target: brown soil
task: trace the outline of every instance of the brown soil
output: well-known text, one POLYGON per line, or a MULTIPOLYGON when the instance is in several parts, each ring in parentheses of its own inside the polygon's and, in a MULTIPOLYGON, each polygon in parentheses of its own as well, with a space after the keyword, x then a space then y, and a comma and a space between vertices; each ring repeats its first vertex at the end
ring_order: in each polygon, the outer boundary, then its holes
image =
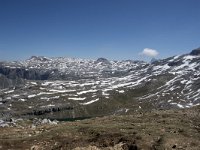
POLYGON ((57 125, 42 125, 32 128, 30 122, 26 121, 21 122, 17 127, 12 127, 0 128, 0 149, 4 150, 8 149, 19 150, 69 150, 165 150, 177 149, 180 150, 200 150, 200 107, 194 107, 196 108, 182 110, 154 111, 146 113, 136 113, 132 115, 120 116, 110 116, 99 118, 88 119, 80 121, 70 122, 63 122, 57 125))

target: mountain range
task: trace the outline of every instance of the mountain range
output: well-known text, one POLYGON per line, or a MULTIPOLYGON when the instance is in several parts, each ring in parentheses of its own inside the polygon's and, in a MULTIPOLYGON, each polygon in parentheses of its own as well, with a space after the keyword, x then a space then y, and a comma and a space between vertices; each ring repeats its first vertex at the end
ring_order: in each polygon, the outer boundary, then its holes
POLYGON ((73 118, 84 118, 109 115, 122 114, 132 114, 133 112, 148 111, 155 109, 172 109, 189 108, 195 106, 200 105, 200 47, 186 54, 175 56, 160 60, 155 60, 150 63, 139 61, 128 60, 120 61, 113 61, 102 58, 95 60, 61 57, 57 57, 49 58, 41 56, 33 56, 29 59, 22 61, 0 62, 0 118, 4 120, 11 118, 47 118, 61 120, 73 118))

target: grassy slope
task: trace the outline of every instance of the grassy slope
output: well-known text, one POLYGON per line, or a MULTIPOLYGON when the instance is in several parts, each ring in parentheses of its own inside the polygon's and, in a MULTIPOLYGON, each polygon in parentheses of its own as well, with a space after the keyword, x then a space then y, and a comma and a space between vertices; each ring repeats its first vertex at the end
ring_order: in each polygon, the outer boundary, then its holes
POLYGON ((160 150, 165 149, 176 149, 199 150, 200 144, 200 107, 196 107, 196 108, 181 110, 155 111, 146 113, 134 113, 133 115, 119 116, 110 116, 99 118, 88 119, 80 121, 70 122, 64 122, 57 125, 42 125, 35 128, 30 128, 30 122, 22 122, 20 127, 0 128, 0 145, 1 149, 32 149, 53 149, 66 149, 85 150, 89 149, 94 150, 101 149, 105 150, 110 149, 120 150, 125 149, 156 149, 160 150))

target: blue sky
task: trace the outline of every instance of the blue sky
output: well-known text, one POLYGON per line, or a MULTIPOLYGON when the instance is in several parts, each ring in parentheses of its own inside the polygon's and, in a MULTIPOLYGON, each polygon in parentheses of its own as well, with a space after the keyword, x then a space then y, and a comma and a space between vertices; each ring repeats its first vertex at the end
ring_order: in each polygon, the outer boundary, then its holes
POLYGON ((65 56, 87 58, 95 59, 99 57, 104 57, 110 59, 147 59, 143 56, 139 55, 145 48, 154 49, 159 52, 158 58, 163 58, 174 55, 186 53, 195 48, 200 47, 200 0, 110 0, 0 0, 0 60, 16 60, 29 58, 31 55, 58 56, 65 56))

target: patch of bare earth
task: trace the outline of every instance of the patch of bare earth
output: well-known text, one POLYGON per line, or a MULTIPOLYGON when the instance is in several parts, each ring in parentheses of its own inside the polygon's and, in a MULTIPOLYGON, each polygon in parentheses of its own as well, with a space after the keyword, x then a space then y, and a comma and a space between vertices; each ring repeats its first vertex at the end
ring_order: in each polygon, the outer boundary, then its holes
POLYGON ((25 122, 16 127, 10 127, 0 128, 0 149, 4 150, 8 149, 21 150, 71 150, 143 150, 162 150, 164 149, 169 150, 173 149, 184 150, 200 150, 200 107, 196 107, 191 109, 174 110, 162 111, 164 110, 141 113, 136 113, 132 115, 120 116, 110 116, 99 118, 88 119, 80 121, 70 122, 63 122, 57 125, 41 125, 34 128, 29 124, 25 122))

